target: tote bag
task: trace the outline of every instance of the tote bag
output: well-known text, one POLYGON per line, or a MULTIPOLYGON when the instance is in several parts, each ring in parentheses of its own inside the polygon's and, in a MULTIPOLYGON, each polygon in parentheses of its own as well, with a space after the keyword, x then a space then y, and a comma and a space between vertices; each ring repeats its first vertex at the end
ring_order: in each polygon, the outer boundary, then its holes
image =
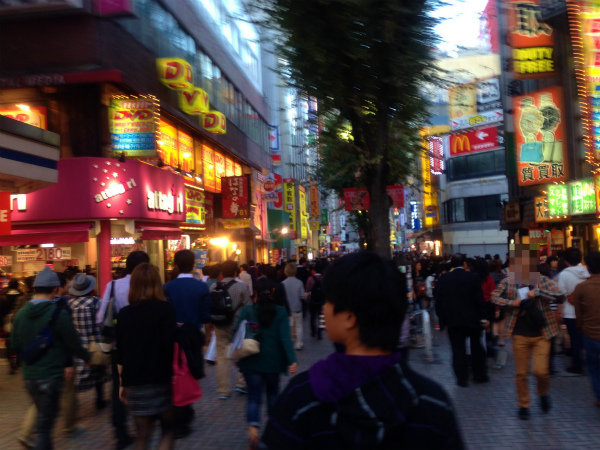
POLYGON ((195 402, 202 397, 202 391, 198 382, 193 376, 190 371, 187 364, 187 359, 183 350, 180 350, 179 344, 175 343, 174 347, 173 368, 172 388, 173 406, 185 406, 195 402))

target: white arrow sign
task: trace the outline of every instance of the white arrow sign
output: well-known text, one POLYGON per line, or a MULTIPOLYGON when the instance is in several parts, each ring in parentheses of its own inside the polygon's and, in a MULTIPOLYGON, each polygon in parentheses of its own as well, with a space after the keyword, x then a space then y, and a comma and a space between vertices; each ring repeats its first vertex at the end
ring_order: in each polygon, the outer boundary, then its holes
POLYGON ((479 131, 476 135, 479 140, 483 140, 490 135, 482 131, 479 131))

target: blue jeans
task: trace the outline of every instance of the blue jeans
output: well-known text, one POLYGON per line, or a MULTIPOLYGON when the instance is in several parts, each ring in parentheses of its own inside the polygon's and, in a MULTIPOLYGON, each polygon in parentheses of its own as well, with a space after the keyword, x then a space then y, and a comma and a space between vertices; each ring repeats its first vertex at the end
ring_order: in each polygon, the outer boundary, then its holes
POLYGON ((586 359, 589 375, 591 379, 596 401, 600 401, 600 341, 593 340, 584 335, 583 338, 584 346, 586 353, 586 359))
POLYGON ((51 437, 55 420, 58 415, 60 395, 62 390, 63 382, 61 378, 46 380, 25 380, 26 387, 37 409, 37 440, 35 446, 35 450, 52 450, 53 448, 51 437))
POLYGON ((576 319, 562 319, 565 324, 570 337, 571 344, 572 358, 572 368, 579 370, 581 370, 583 365, 582 356, 583 343, 582 336, 583 336, 576 326, 576 319))
POLYGON ((263 384, 266 386, 267 404, 268 413, 270 416, 277 399, 279 388, 279 373, 265 373, 246 370, 243 374, 246 381, 248 393, 247 420, 248 426, 255 426, 260 427, 260 416, 262 396, 263 384))

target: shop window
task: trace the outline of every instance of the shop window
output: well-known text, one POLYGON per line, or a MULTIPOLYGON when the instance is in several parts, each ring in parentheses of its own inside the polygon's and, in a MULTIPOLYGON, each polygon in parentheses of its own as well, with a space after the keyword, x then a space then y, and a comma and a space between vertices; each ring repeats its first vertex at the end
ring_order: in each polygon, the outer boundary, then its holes
POLYGON ((479 196, 473 197, 452 199, 444 202, 442 209, 443 213, 442 219, 444 224, 453 223, 498 220, 500 219, 502 200, 508 198, 507 194, 496 195, 479 196))
POLYGON ((446 174, 449 181, 456 181, 495 175, 504 175, 506 171, 504 150, 497 150, 499 151, 488 152, 466 156, 450 158, 447 162, 447 167, 446 174))

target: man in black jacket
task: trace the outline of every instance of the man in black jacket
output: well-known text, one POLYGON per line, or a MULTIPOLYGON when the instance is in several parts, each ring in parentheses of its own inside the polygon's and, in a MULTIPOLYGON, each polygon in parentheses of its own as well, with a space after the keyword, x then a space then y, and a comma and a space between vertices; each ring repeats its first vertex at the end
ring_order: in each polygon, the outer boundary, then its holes
POLYGON ((481 342, 481 332, 487 325, 485 304, 481 282, 478 276, 465 270, 465 257, 461 254, 455 254, 451 260, 452 271, 439 278, 434 290, 434 295, 436 302, 436 311, 442 327, 447 327, 453 355, 453 367, 457 380, 457 384, 462 387, 467 387, 469 378, 466 350, 466 338, 470 338, 471 358, 471 364, 473 371, 473 380, 477 383, 483 383, 488 382, 486 355, 481 342))

